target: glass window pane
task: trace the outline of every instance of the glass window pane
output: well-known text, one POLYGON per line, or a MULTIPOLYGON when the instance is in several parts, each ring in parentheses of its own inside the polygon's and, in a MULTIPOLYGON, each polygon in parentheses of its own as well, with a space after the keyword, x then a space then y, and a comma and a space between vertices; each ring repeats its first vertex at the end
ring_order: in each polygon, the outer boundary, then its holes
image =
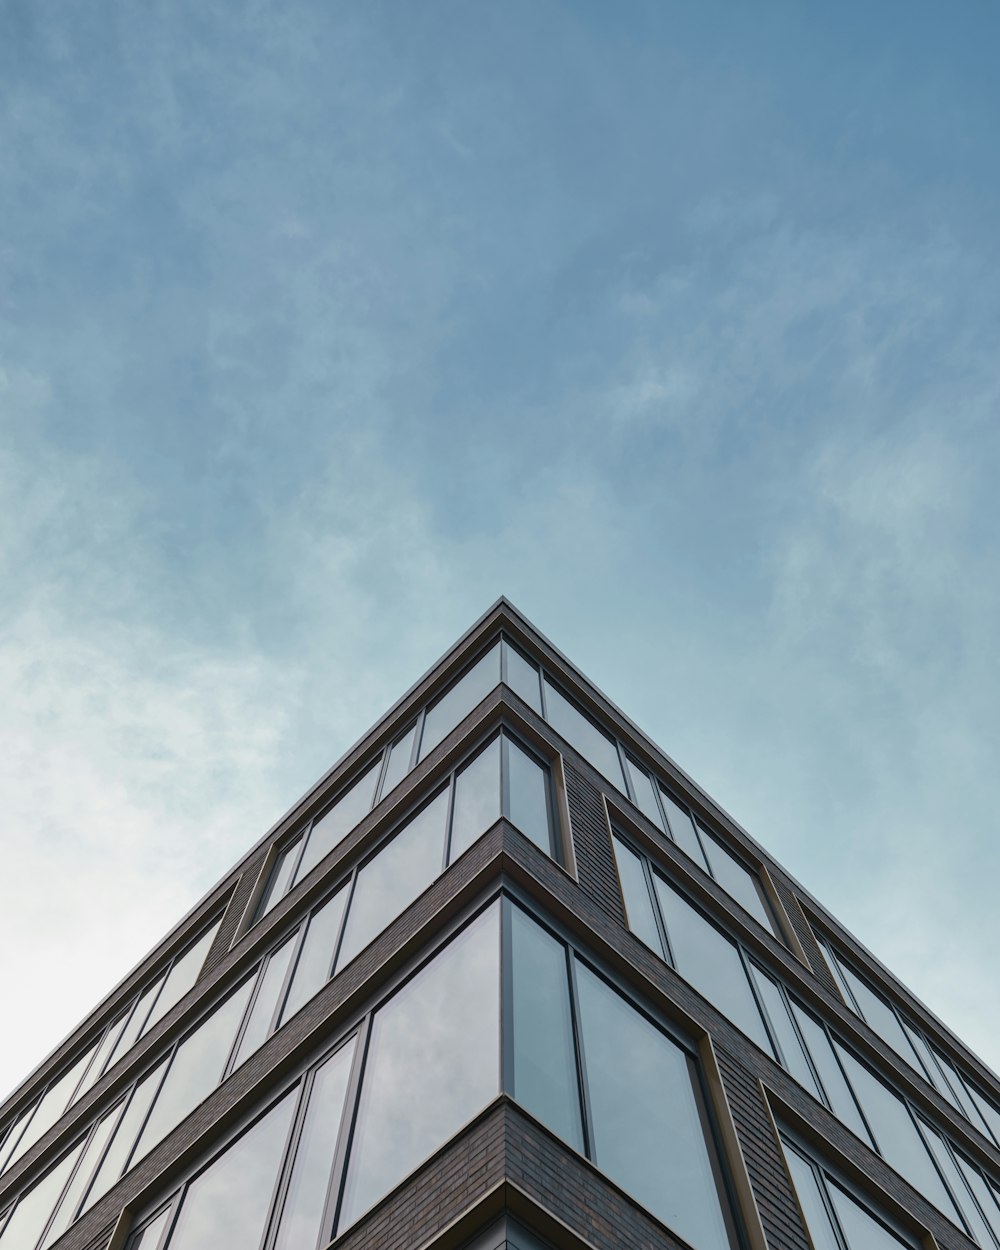
POLYGON ((337 958, 337 969, 341 969, 404 910, 441 873, 449 792, 445 789, 415 816, 370 860, 358 872, 347 919, 343 943, 337 958))
POLYGON ((953 1157, 940 1135, 922 1120, 919 1127, 960 1208, 974 1239, 981 1246, 990 1248, 993 1239, 988 1227, 976 1203, 972 1198, 953 1157))
POLYGON ((789 1002, 825 1091, 828 1103, 834 1114, 866 1144, 875 1146, 861 1116, 853 1095, 840 1067, 825 1029, 793 999, 789 1002))
POLYGON ((823 1099, 782 993, 777 984, 752 963, 750 969, 780 1046, 786 1068, 794 1078, 822 1103, 823 1099))
POLYGON ((639 938, 658 954, 665 958, 642 863, 639 857, 618 839, 613 838, 615 852, 623 893, 629 927, 639 938))
POLYGON ((123 1100, 102 1117, 86 1146, 78 1167, 60 1203, 59 1209, 48 1230, 42 1243, 42 1250, 56 1240, 70 1226, 77 1207, 88 1185, 103 1151, 111 1136, 124 1107, 123 1100))
POLYGON ((773 1051, 736 946, 712 925, 660 876, 654 872, 653 879, 677 971, 737 1026, 770 1055, 773 1051))
POLYGON ((572 1028, 565 948, 516 907, 512 907, 513 1045, 513 1095, 535 1117, 579 1151, 584 1150, 572 1028))
POLYGON ((342 887, 311 915, 286 1000, 281 1011, 280 1022, 281 1026, 325 985, 332 974, 332 966, 348 891, 346 887, 342 887))
POLYGON ((221 918, 194 942, 191 947, 176 959, 167 974, 166 982, 161 993, 156 1000, 142 1029, 142 1034, 147 1031, 187 994, 195 984, 221 922, 221 918))
POLYGON ((761 896, 755 876, 706 830, 701 829, 702 845, 710 864, 711 873, 720 886, 768 930, 774 932, 773 920, 761 896))
POLYGON ((1000 1144, 1000 1113, 987 1098, 978 1091, 974 1086, 968 1085, 967 1089, 995 1140, 1000 1144))
POLYGON ((138 1133, 159 1087, 167 1062, 166 1057, 139 1082, 115 1131, 110 1145, 84 1202, 84 1210, 112 1187, 121 1176, 138 1133))
POLYGON ((386 796, 409 772, 416 727, 415 723, 391 746, 387 763, 380 788, 380 797, 386 796))
POLYGON ((688 1059, 684 1052, 584 965, 577 961, 580 1021, 591 1111, 595 1162, 610 1177, 698 1250, 721 1250, 731 1245, 707 1148, 688 1059))
POLYGON ((299 881, 354 829, 372 808, 381 761, 380 757, 351 787, 340 796, 330 808, 313 823, 296 877, 299 881))
POLYGON ((255 914, 255 921, 260 919, 276 905, 292 885, 292 877, 301 845, 301 836, 278 855, 272 867, 268 882, 255 914))
POLYGON ((262 1237, 295 1105, 296 1090, 292 1090, 258 1122, 231 1145, 204 1171, 191 1182, 184 1195, 178 1217, 168 1243, 171 1250, 217 1250, 221 1246, 256 1247, 262 1237))
POLYGON ((970 1097, 967 1089, 959 1073, 949 1059, 935 1048, 934 1054, 938 1064, 953 1092, 964 1115, 972 1121, 977 1127, 982 1128, 983 1124, 977 1106, 970 1097))
POLYGON ((564 739, 617 788, 624 792, 625 788, 616 742, 599 728, 546 679, 545 690, 547 720, 564 739))
POLYGON ((171 1208, 168 1206, 138 1232, 133 1237, 128 1244, 130 1250, 157 1250, 160 1237, 169 1217, 171 1208))
POLYGON ((929 1047, 926 1041, 920 1033, 903 1021, 903 1025, 909 1041, 921 1062, 921 1072, 956 1110, 962 1109, 948 1083, 936 1064, 929 1047))
POLYGON ((690 813, 682 806, 665 790, 661 786, 660 794, 669 824, 669 831, 674 842, 704 870, 708 872, 708 865, 690 813))
POLYGON ((114 1066, 131 1048, 142 1032, 152 1004, 163 988, 164 976, 160 975, 143 993, 135 1003, 120 1034, 112 1054, 108 1062, 108 1068, 114 1066))
POLYGON ((64 1075, 52 1084, 42 1098, 36 1111, 10 1155, 8 1166, 19 1158, 55 1124, 67 1107, 68 1102, 97 1048, 96 1042, 64 1075))
POLYGON ((190 1034, 177 1047, 161 1089, 137 1144, 133 1162, 141 1158, 212 1092, 221 1081, 226 1063, 253 987, 252 977, 246 981, 190 1034))
POLYGON ((507 686, 537 713, 542 714, 539 683, 539 672, 536 666, 521 655, 513 646, 505 642, 507 686))
POLYGON ((856 1005, 850 988, 845 980, 840 962, 831 947, 821 938, 817 934, 817 942, 835 980, 846 1005, 853 1011, 857 1013, 858 1009, 856 1005))
POLYGON ((853 993, 864 1019, 875 1032, 912 1067, 922 1071, 917 1057, 893 1009, 859 976, 847 964, 841 963, 841 970, 853 993))
POLYGON ((108 1064, 108 1057, 115 1051, 117 1042, 122 1030, 127 1022, 129 1013, 125 1013, 111 1024, 104 1033, 93 1061, 82 1080, 76 1094, 78 1100, 100 1077, 108 1064))
POLYGON ((499 907, 495 904, 458 936, 374 1015, 339 1228, 347 1227, 499 1093, 499 907))
POLYGON ((18 1142, 20 1137, 37 1107, 37 1102, 20 1115, 14 1122, 8 1133, 0 1150, 0 1173, 6 1168, 6 1156, 12 1153, 18 1142))
POLYGON ((662 816, 656 797, 653 783, 648 774, 633 761, 630 757, 626 756, 627 767, 629 776, 639 809, 654 823, 663 831, 664 825, 662 816))
MULTIPOLYGON (((998 1242, 1000 1242, 1000 1213, 994 1191, 986 1182, 981 1173, 956 1151, 955 1156, 962 1173, 977 1199, 980 1207, 998 1242)), ((982 1243, 988 1246, 988 1242, 982 1243)))
POLYGON ((507 817, 515 826, 546 853, 552 855, 552 841, 550 829, 550 811, 547 769, 524 751, 505 734, 504 740, 506 749, 508 804, 507 817))
POLYGON ((80 1141, 37 1185, 21 1198, 0 1235, 0 1247, 4 1250, 31 1250, 35 1245, 83 1149, 84 1142, 80 1141))
POLYGON ((426 712, 421 739, 420 754, 421 760, 451 732, 500 682, 500 646, 498 642, 426 712))
POLYGON ((267 1039, 277 1003, 297 937, 297 932, 284 941, 280 947, 269 956, 261 978, 258 992, 253 1004, 233 1065, 234 1069, 244 1062, 267 1039))
MULTIPOLYGON (((356 1043, 355 1037, 340 1049, 318 1069, 310 1092, 308 1109, 296 1153, 294 1167, 282 1212, 275 1250, 303 1250, 317 1245, 343 1113, 347 1089, 356 1043)), ((322 1243, 329 1239, 324 1235, 322 1243)))
POLYGON ((449 863, 453 862, 500 817, 500 739, 496 738, 456 776, 449 863))
POLYGON ((851 1250, 897 1250, 906 1244, 886 1229, 857 1202, 832 1182, 828 1188, 840 1224, 851 1250))
POLYGON ((812 1166, 795 1151, 785 1146, 784 1150, 798 1200, 815 1250, 841 1250, 823 1199, 818 1178, 812 1166))

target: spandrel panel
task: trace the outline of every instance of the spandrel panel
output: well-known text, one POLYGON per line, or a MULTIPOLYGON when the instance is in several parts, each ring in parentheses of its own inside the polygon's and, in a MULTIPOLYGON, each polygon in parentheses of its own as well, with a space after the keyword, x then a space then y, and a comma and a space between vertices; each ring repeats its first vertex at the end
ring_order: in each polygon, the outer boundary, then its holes
POLYGON ((832 1182, 829 1186, 829 1193, 843 1232, 851 1250, 898 1250, 908 1245, 886 1229, 856 1201, 832 1182))
POLYGON ((701 833, 701 840, 705 853, 709 860, 712 874, 718 883, 736 901, 768 930, 774 931, 773 920, 761 897, 756 880, 752 873, 709 833, 703 829, 701 833))
POLYGON ((178 1045, 137 1146, 133 1162, 141 1158, 211 1093, 220 1082, 253 986, 252 977, 233 993, 185 1039, 178 1045))
POLYGON ((539 672, 536 666, 521 655, 516 648, 505 642, 506 676, 506 684, 526 703, 538 714, 542 713, 539 680, 539 672))
POLYGON ((873 1145, 871 1136, 858 1109, 855 1099, 839 1065, 828 1036, 822 1026, 795 1001, 791 999, 791 1007, 823 1086, 832 1112, 866 1144, 873 1145))
POLYGON ((686 1054, 582 963, 576 962, 580 1020, 592 1120, 593 1147, 597 1166, 698 1250, 728 1250, 731 1246, 693 1088, 692 1074, 686 1054))
POLYGON ((321 989, 330 977, 338 937, 348 894, 348 886, 342 886, 334 895, 312 913, 300 953, 297 960, 288 994, 280 1015, 280 1024, 284 1023, 321 989))
POLYGON ((798 1200, 815 1250, 842 1250, 832 1225, 815 1172, 812 1167, 793 1150, 785 1147, 785 1154, 798 1200))
POLYGON ((660 793, 669 824, 672 840, 705 871, 709 869, 691 815, 661 786, 660 793))
POLYGON ((269 957, 233 1064, 234 1069, 242 1064, 267 1039, 279 996, 294 948, 297 934, 293 934, 269 957))
POLYGON ((146 1032, 188 993, 195 984, 221 922, 217 922, 198 938, 195 943, 174 962, 167 975, 163 990, 154 1003, 141 1032, 146 1032))
POLYGON ((573 1038, 565 948, 516 907, 511 907, 511 945, 513 965, 513 1096, 535 1117, 579 1151, 584 1150, 573 1038))
POLYGON ((500 817, 500 738, 496 738, 456 775, 449 862, 453 862, 500 817))
POLYGON ((615 852, 625 903, 628 924, 631 931, 660 956, 665 957, 641 859, 618 839, 613 838, 615 852))
POLYGON ((420 746, 420 759, 425 757, 500 683, 500 644, 497 643, 426 712, 420 746))
POLYGON ((317 1245, 334 1162, 356 1041, 352 1038, 318 1069, 310 1093, 306 1117, 297 1147, 293 1169, 274 1250, 300 1250, 317 1245))
POLYGON ((359 870, 350 904, 341 951, 337 958, 337 970, 341 969, 400 914, 441 873, 449 793, 445 789, 415 816, 359 870))
POLYGON ((102 1117, 86 1145, 78 1167, 60 1203, 59 1208, 41 1243, 41 1250, 50 1245, 68 1228, 73 1219, 77 1207, 90 1182, 103 1151, 109 1140, 122 1113, 124 1104, 120 1103, 102 1117))
POLYGON ((624 780, 615 742, 599 728, 546 679, 545 683, 545 695, 547 720, 558 733, 595 768, 620 791, 625 792, 624 780))
POLYGON ((737 948, 661 877, 653 873, 654 884, 678 972, 739 1028, 769 1054, 773 1052, 737 948))
POLYGON ((353 785, 336 800, 332 807, 315 821, 309 833, 307 843, 295 879, 300 880, 350 833, 371 809, 381 761, 381 756, 353 785))
POLYGON ((56 1203, 84 1147, 82 1140, 37 1184, 21 1198, 0 1235, 0 1250, 32 1250, 42 1233, 56 1203))
POLYGON ((116 1183, 122 1174, 139 1132, 162 1080, 167 1060, 163 1059, 137 1085, 112 1138, 111 1143, 85 1199, 84 1210, 91 1205, 116 1183))
POLYGON ((550 822, 550 811, 547 770, 524 751, 511 739, 505 736, 504 743, 506 752, 508 783, 508 817, 513 825, 550 856, 553 852, 550 822))
POLYGON ((297 1090, 293 1089, 259 1121, 239 1138, 191 1182, 183 1198, 178 1217, 168 1242, 170 1250, 217 1250, 221 1247, 257 1247, 263 1233, 295 1105, 297 1090))
POLYGON ((793 1077, 822 1103, 823 1099, 782 994, 775 982, 755 966, 751 964, 751 972, 777 1038, 786 1067, 793 1077))
POLYGON ((347 1227, 499 1094, 499 907, 496 903, 451 942, 374 1015, 339 1228, 347 1227))
POLYGON ((663 830, 664 824, 652 781, 648 774, 635 763, 630 757, 626 756, 628 772, 637 805, 642 812, 659 828, 663 830))

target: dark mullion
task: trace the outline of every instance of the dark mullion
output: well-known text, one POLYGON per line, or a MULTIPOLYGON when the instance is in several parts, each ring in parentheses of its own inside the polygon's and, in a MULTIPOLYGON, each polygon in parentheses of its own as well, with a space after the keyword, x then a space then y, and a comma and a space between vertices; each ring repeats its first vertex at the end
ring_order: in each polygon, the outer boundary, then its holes
POLYGON ((456 769, 450 776, 448 781, 449 792, 442 852, 441 872, 443 873, 450 863, 451 855, 453 817, 458 773, 456 769))
POLYGON ((336 1236, 342 1208, 351 1148, 357 1126, 357 1119, 360 1108, 360 1097, 372 1027, 374 1012, 370 1012, 361 1023, 358 1032, 338 1138, 321 1225, 318 1246, 324 1246, 336 1236))
POLYGON ((500 1016, 501 1043, 500 1048, 500 1087, 503 1092, 515 1097, 515 1074, 514 1023, 512 929, 513 924, 511 900, 505 895, 500 898, 500 943, 501 947, 500 978, 501 1011, 500 1016))
POLYGON ((564 950, 567 963, 567 981, 569 992, 570 1013, 573 1037, 581 1115, 581 1124, 584 1152, 585 1156, 596 1164, 593 1135, 593 1115, 590 1100, 586 1064, 585 1049, 579 1019, 575 953, 572 948, 564 944, 564 950))
POLYGON ((163 1229, 155 1250, 164 1250, 168 1247, 178 1220, 183 1201, 186 1195, 191 1181, 187 1181, 178 1191, 173 1198, 170 1209, 170 1213, 163 1229))
POLYGON ((835 1239, 843 1250, 851 1250, 841 1226, 829 1194, 827 1177, 819 1167, 811 1160, 799 1155, 806 1163, 817 1180, 817 1186, 822 1204, 835 1239))
POLYGON ((826 1033, 834 1060, 841 1072, 844 1081, 853 1099, 862 1123, 865 1127, 876 1152, 881 1157, 885 1159, 883 1149, 866 1115, 860 1099, 841 1060, 836 1043, 836 1038, 823 1020, 817 1016, 818 1022, 826 1033))
POLYGON ((295 857, 293 868, 289 876, 289 883, 285 890, 285 894, 289 893, 298 882, 300 869, 310 837, 316 822, 315 816, 305 826, 299 840, 298 851, 295 857))
MULTIPOLYGON (((778 1035, 756 983, 756 980, 752 974, 750 957, 740 943, 734 942, 751 995, 756 1004, 777 1061, 785 1070, 789 1072, 788 1064, 783 1059, 783 1054, 778 1035)), ((776 984, 780 984, 775 978, 770 978, 776 984)))
POLYGON ((619 760, 620 769, 624 779, 626 798, 641 812, 637 799, 628 764, 628 760, 624 749, 620 741, 615 736, 614 741, 619 760))
POLYGON ((510 743, 506 734, 500 733, 500 775, 499 779, 500 795, 500 810, 502 817, 510 821, 510 770, 509 757, 510 743))
MULTIPOLYGON (((673 953, 666 922, 663 916, 653 881, 653 869, 646 855, 639 854, 645 880, 647 891, 652 907, 653 915, 661 942, 664 960, 677 972, 677 963, 673 953)), ((619 889, 621 885, 619 880, 619 889)), ((624 900, 624 891, 622 895, 624 900)))
MULTIPOLYGON (((263 1229, 258 1239, 257 1250, 263 1250, 269 1243, 272 1226, 277 1224, 276 1213, 279 1198, 282 1194, 283 1169, 279 1163, 276 1177, 272 1185, 271 1196, 263 1229)), ((286 1131, 285 1143, 280 1159, 287 1160, 299 1125, 298 1120, 299 1109, 305 1105, 302 1088, 305 1084, 304 1079, 300 1084, 298 1100, 299 1104, 286 1131)), ((288 1097, 291 1092, 290 1088, 262 1114, 267 1115, 284 1098, 288 1097)), ((229 1142, 222 1153, 217 1158, 221 1157, 240 1138, 236 1138, 229 1142)), ((251 1125, 244 1132, 251 1132, 256 1125, 251 1125)))
POLYGON ((415 768, 420 758, 420 749, 426 715, 426 708, 423 708, 418 714, 414 724, 414 736, 411 748, 411 753, 406 775, 415 768))
POLYGON ((353 868, 349 882, 344 887, 347 891, 344 908, 341 918, 327 979, 331 979, 335 974, 352 903, 357 880, 360 870, 365 865, 357 864, 353 868))
POLYGON ((292 1120, 289 1139, 278 1172, 278 1179, 262 1246, 264 1250, 270 1250, 276 1241, 280 1228, 304 1129, 319 1064, 303 1076, 297 1108, 292 1120))
POLYGON ((374 791, 374 798, 373 807, 381 801, 382 795, 381 791, 393 745, 392 741, 387 743, 383 749, 374 791))
POLYGON ((545 675, 545 670, 540 663, 538 669, 540 700, 540 704, 542 711, 542 718, 549 724, 545 675))

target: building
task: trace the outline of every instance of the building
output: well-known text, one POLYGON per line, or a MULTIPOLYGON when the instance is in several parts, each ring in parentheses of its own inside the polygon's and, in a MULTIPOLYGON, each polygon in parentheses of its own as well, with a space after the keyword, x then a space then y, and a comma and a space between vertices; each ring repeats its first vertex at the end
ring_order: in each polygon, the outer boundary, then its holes
POLYGON ((651 1250, 885 1250, 1000 1246, 1000 1081, 513 608, 502 599, 234 868, 0 1108, 0 1249, 307 1250, 325 1246, 387 1250, 651 1250))

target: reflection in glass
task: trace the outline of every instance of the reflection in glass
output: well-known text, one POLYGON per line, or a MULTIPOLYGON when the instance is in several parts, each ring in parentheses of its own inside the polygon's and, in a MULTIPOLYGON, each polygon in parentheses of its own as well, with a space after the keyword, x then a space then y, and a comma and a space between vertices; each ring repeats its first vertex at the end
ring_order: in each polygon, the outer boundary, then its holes
POLYGON ((539 684, 539 672, 535 665, 522 656, 513 646, 505 642, 506 685, 540 716, 542 711, 539 684))
POLYGON ((284 1023, 321 989, 330 976, 339 932, 348 893, 347 887, 343 886, 309 917, 308 926, 285 1003, 281 1011, 280 1024, 284 1023))
POLYGON ((30 1107, 15 1120, 3 1141, 3 1145, 0 1149, 0 1173, 6 1168, 6 1156, 12 1153, 37 1107, 36 1104, 30 1107))
POLYGON ((333 1165, 356 1041, 354 1037, 319 1068, 310 1091, 308 1109, 296 1152, 295 1161, 274 1250, 299 1250, 317 1245, 333 1165))
POLYGON ((414 900, 441 872, 449 791, 443 790, 415 816, 358 871, 349 911, 342 946, 337 958, 337 970, 341 969, 414 900))
POLYGON ((852 1198, 832 1182, 828 1187, 831 1199, 850 1250, 897 1250, 906 1244, 886 1229, 852 1198))
POLYGON ((769 912, 762 898, 754 875, 709 833, 702 828, 701 840, 704 851, 710 862, 711 872, 717 882, 748 912, 766 928, 773 932, 774 926, 769 912))
POLYGON ((863 1018, 876 1033, 912 1067, 920 1071, 920 1066, 911 1044, 891 1006, 877 994, 847 964, 841 964, 841 970, 853 993, 863 1018))
MULTIPOLYGON (((989 1247, 993 1239, 985 1220, 976 1203, 971 1197, 954 1158, 940 1135, 925 1122, 921 1121, 920 1126, 921 1132, 936 1162, 958 1203, 975 1240, 983 1247, 989 1247)), ((989 1201, 989 1194, 979 1177, 982 1189, 975 1192, 980 1201, 989 1201)))
POLYGON ((708 865, 692 819, 687 809, 681 806, 669 793, 661 787, 660 796, 666 813, 672 840, 691 858, 707 872, 708 865))
POLYGON ((282 851, 274 864, 264 893, 257 908, 255 920, 261 919, 284 895, 290 887, 301 843, 301 836, 282 851))
POLYGON ((630 757, 626 756, 627 767, 637 806, 657 827, 663 830, 663 820, 650 777, 630 757))
POLYGON ((86 1146, 78 1167, 60 1203, 59 1208, 41 1243, 41 1250, 54 1242, 71 1224, 76 1209, 123 1109, 125 1102, 120 1102, 102 1117, 98 1123, 86 1146))
POLYGON ((558 733, 617 788, 624 791, 624 781, 616 744, 545 678, 545 696, 548 721, 558 733))
POLYGON ((513 979, 513 1096, 544 1124, 580 1152, 584 1150, 571 1019, 565 948, 516 907, 511 907, 513 979))
POLYGON ((11 1164, 19 1158, 53 1126, 65 1110, 70 1098, 88 1065, 97 1047, 96 1042, 61 1078, 51 1085, 40 1101, 34 1114, 24 1129, 20 1139, 14 1147, 7 1162, 11 1164))
POLYGON ((137 1000, 121 1032, 108 1064, 110 1068, 127 1052, 143 1032, 152 1005, 163 988, 165 974, 157 979, 137 1000))
POLYGON ((137 1085, 115 1132, 110 1145, 84 1202, 84 1210, 112 1187, 121 1176, 151 1103, 157 1092, 167 1064, 165 1057, 137 1085))
POLYGON ((505 735, 504 744, 506 752, 508 819, 546 854, 552 855, 553 851, 550 824, 547 770, 505 735))
POLYGON ((453 862, 500 817, 500 738, 495 738, 456 777, 449 862, 453 862))
POLYGON ((641 859, 618 839, 613 838, 615 852, 624 898, 629 928, 661 957, 665 958, 641 859))
POLYGON ((339 1228, 348 1226, 497 1095, 499 1082, 499 905, 493 905, 450 943, 374 1015, 339 1228))
POLYGON ((750 968, 760 996, 763 1002, 781 1050, 785 1066, 792 1076, 821 1102, 823 1098, 780 989, 774 981, 751 963, 750 968))
POLYGON ((170 1214, 169 1206, 162 1211, 131 1239, 129 1243, 129 1250, 156 1250, 159 1240, 170 1214))
POLYGON ((817 1175, 812 1166, 791 1149, 785 1146, 785 1155, 792 1177, 797 1197, 815 1250, 842 1250, 834 1230, 825 1204, 817 1175))
POLYGON ((409 771, 416 726, 415 724, 391 746, 379 794, 384 797, 398 784, 409 771))
POLYGON ((180 1212, 168 1243, 171 1250, 216 1250, 220 1247, 255 1247, 260 1243, 295 1105, 295 1090, 291 1090, 256 1124, 239 1138, 190 1183, 183 1197, 180 1212))
POLYGON ((294 948, 297 934, 293 934, 269 957, 234 1061, 233 1068, 239 1067, 267 1039, 280 992, 294 948))
POLYGON ((34 1247, 68 1178, 85 1144, 81 1140, 37 1185, 21 1198, 0 1235, 0 1249, 5 1250, 23 1250, 34 1247))
POLYGON ((300 880, 334 848, 363 818, 371 809, 381 761, 381 757, 346 791, 342 794, 330 808, 314 822, 308 836, 308 841, 296 874, 296 881, 300 880))
POLYGON ((698 1250, 727 1250, 731 1246, 710 1159, 707 1150, 687 1055, 582 963, 577 961, 580 1021, 592 1120, 593 1147, 597 1166, 698 1250))
POLYGON ((867 1144, 874 1145, 870 1134, 859 1111, 853 1095, 840 1067, 825 1029, 792 998, 789 1003, 826 1093, 828 1103, 836 1116, 867 1144))
MULTIPOLYGON (((419 758, 423 758, 448 735, 500 682, 500 646, 499 641, 426 712, 421 738, 419 758)), ((388 787, 383 787, 384 794, 388 787)))
POLYGON ((193 987, 216 934, 219 922, 217 922, 196 941, 188 950, 177 959, 169 971, 162 991, 151 1008, 148 1019, 142 1027, 141 1033, 148 1031, 161 1018, 193 987))

